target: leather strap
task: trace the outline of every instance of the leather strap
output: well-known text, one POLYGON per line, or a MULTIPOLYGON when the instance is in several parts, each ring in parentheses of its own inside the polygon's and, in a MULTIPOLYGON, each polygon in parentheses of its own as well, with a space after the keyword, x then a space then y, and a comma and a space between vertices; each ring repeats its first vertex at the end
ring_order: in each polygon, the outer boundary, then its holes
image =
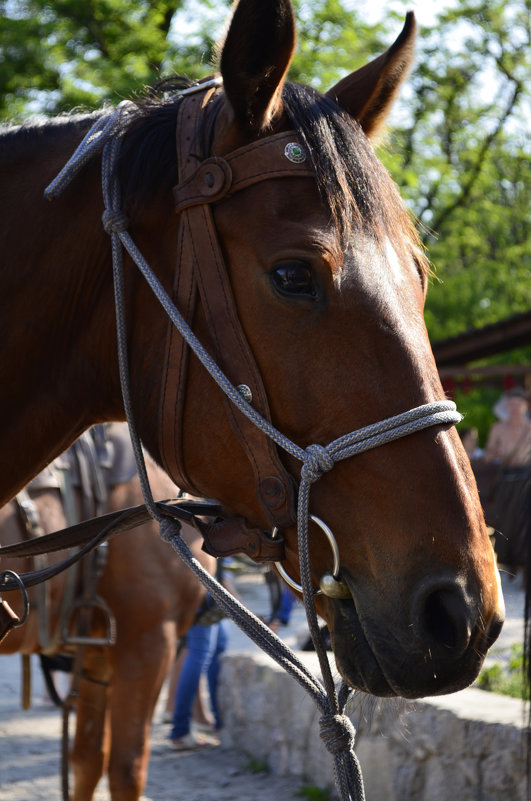
POLYGON ((219 201, 228 194, 233 194, 258 182, 278 178, 315 177, 307 161, 291 162, 285 155, 286 146, 296 141, 297 135, 295 131, 288 131, 268 137, 236 150, 224 157, 211 157, 204 160, 186 180, 180 182, 173 190, 176 211, 180 212, 191 206, 209 204, 219 201))
MULTIPOLYGON (((191 480, 186 471, 183 448, 183 426, 184 410, 188 380, 188 371, 190 350, 172 322, 168 319, 165 364, 162 375, 162 386, 159 419, 159 437, 161 457, 164 466, 180 489, 197 496, 201 494, 191 480)), ((177 268, 174 273, 173 300, 186 321, 191 327, 197 300, 197 287, 194 277, 194 266, 187 257, 186 248, 186 230, 181 220, 178 237, 177 268)), ((190 154, 198 136, 192 121, 187 127, 187 132, 176 136, 176 149, 180 182, 193 174, 197 162, 190 154)), ((187 108, 192 109, 198 104, 203 108, 215 92, 210 88, 206 93, 194 93, 189 97, 187 108)), ((177 128, 179 133, 181 125, 181 117, 178 115, 177 128)), ((181 101, 181 112, 185 101, 184 97, 181 101)), ((198 119, 199 113, 193 119, 198 119)))
MULTIPOLYGON (((7 602, 0 596, 0 644, 9 632, 20 624, 20 619, 16 613, 11 608, 7 602)), ((17 588, 15 585, 13 589, 17 588)))
MULTIPOLYGON (((189 323, 193 316, 197 289, 212 337, 214 357, 233 385, 245 384, 251 388, 253 406, 264 418, 271 420, 267 397, 261 376, 238 318, 234 299, 212 215, 210 204, 260 181, 286 177, 314 177, 308 162, 293 163, 285 155, 285 146, 297 140, 295 132, 281 133, 240 148, 224 158, 210 157, 196 164, 199 151, 201 114, 210 97, 208 92, 203 98, 199 93, 182 99, 177 122, 177 147, 179 162, 179 183, 174 189, 176 211, 180 214, 179 253, 175 295, 181 311, 189 323)), ((290 526, 295 520, 295 488, 293 479, 283 466, 275 444, 226 399, 227 414, 254 470, 258 496, 271 524, 280 528, 290 526)), ((197 494, 186 474, 182 449, 182 416, 186 387, 186 346, 170 322, 163 383, 160 425, 161 452, 166 469, 178 483, 181 478, 185 487, 197 494)))
MULTIPOLYGON (((17 575, 25 587, 34 586, 53 577, 72 565, 103 541, 152 520, 150 514, 144 504, 110 513, 35 539, 0 547, 0 559, 4 556, 21 558, 80 546, 80 550, 62 561, 49 567, 17 575)), ((205 523, 202 518, 218 516, 222 511, 218 505, 203 501, 176 500, 155 502, 159 514, 172 517, 195 526, 205 538, 204 551, 220 557, 243 551, 256 561, 281 561, 285 558, 284 543, 281 539, 272 539, 259 529, 249 529, 242 517, 218 518, 212 523, 205 523)), ((18 618, 12 621, 10 608, 4 603, 4 610, 0 602, 0 624, 14 626, 18 618)), ((1 590, 9 591, 20 589, 20 584, 6 576, 1 590)))

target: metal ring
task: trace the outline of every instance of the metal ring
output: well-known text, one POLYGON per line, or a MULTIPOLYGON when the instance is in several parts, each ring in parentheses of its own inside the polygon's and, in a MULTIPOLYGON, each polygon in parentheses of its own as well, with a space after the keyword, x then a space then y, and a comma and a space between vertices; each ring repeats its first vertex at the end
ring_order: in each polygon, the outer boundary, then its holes
MULTIPOLYGON (((333 569, 332 574, 336 581, 339 577, 340 561, 339 551, 336 540, 330 528, 318 517, 310 514, 309 519, 317 525, 323 531, 327 538, 332 549, 333 557, 333 569)), ((301 593, 303 592, 302 586, 293 580, 286 571, 281 562, 274 562, 275 566, 286 583, 293 589, 301 593)), ((274 540, 279 531, 278 527, 274 527, 271 533, 272 538, 274 540)), ((320 588, 315 594, 324 594, 320 588)))
POLYGON ((22 617, 17 622, 12 624, 12 628, 20 627, 26 622, 30 608, 29 599, 26 587, 18 574, 11 570, 4 570, 0 576, 0 590, 1 588, 1 584, 7 583, 7 579, 10 577, 14 580, 21 592, 24 603, 24 611, 22 617))

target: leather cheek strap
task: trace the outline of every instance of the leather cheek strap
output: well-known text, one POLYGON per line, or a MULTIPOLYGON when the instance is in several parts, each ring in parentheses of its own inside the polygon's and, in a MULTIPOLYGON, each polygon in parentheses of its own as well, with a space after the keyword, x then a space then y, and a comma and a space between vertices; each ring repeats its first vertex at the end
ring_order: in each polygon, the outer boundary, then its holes
MULTIPOLYGON (((297 138, 294 132, 281 133, 253 143, 235 151, 223 158, 211 157, 198 164, 190 154, 198 139, 199 119, 206 97, 201 104, 198 94, 181 100, 177 126, 177 140, 180 174, 180 183, 174 189, 175 209, 180 214, 179 259, 176 280, 179 308, 183 310, 182 302, 188 297, 187 318, 189 324, 193 317, 195 298, 200 297, 214 345, 216 361, 234 385, 246 384, 251 388, 253 408, 270 421, 267 397, 260 374, 237 315, 235 303, 209 205, 239 190, 266 179, 289 177, 314 177, 308 162, 294 163, 285 155, 286 147, 297 138)), ((296 489, 294 481, 281 462, 275 444, 226 399, 227 412, 233 428, 253 467, 258 498, 272 525, 283 529, 292 525, 296 518, 296 489)), ((183 488, 197 493, 186 473, 182 448, 182 420, 187 377, 183 373, 186 357, 182 354, 188 349, 174 329, 169 332, 160 427, 161 449, 166 468, 178 483, 181 478, 183 488), (177 379, 179 389, 171 390, 177 379)))

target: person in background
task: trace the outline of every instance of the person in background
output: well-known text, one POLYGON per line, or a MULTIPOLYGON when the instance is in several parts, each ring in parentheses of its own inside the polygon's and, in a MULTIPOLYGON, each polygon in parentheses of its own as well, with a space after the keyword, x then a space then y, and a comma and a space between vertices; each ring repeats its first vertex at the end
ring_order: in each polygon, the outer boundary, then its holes
POLYGON ((293 607, 297 601, 297 600, 293 593, 282 583, 280 593, 280 603, 275 615, 269 622, 268 625, 274 633, 278 633, 279 627, 288 625, 291 617, 293 607))
MULTIPOLYGON (((224 614, 215 603, 213 598, 208 594, 197 614, 195 621, 186 634, 174 697, 172 727, 169 737, 173 751, 191 750, 219 744, 219 740, 215 735, 221 728, 222 724, 218 702, 218 682, 220 670, 220 657, 227 647, 228 641, 228 629, 224 614), (212 719, 202 707, 199 693, 201 678, 204 674, 207 681, 212 719), (198 712, 200 719, 200 726, 192 727, 194 705, 198 712), (213 734, 197 730, 201 727, 213 730, 213 734)), ((217 579, 223 584, 222 560, 218 560, 217 579)))
POLYGON ((220 744, 215 736, 197 729, 211 727, 215 734, 222 726, 217 697, 217 690, 220 666, 219 659, 227 646, 227 632, 225 619, 207 626, 199 622, 193 625, 187 632, 184 655, 175 694, 172 728, 169 736, 173 750, 191 750, 220 744), (192 728, 192 715, 200 685, 200 677, 206 675, 213 718, 212 724, 204 712, 205 723, 192 728))
POLYGON ((466 452, 470 460, 479 459, 483 457, 483 450, 478 447, 478 430, 474 426, 469 428, 464 428, 459 431, 460 437, 466 452))
POLYGON ((528 417, 529 405, 527 395, 524 389, 515 388, 507 392, 504 397, 507 418, 494 423, 490 431, 484 455, 485 461, 498 463, 508 467, 517 467, 529 464, 531 460, 531 422, 528 417))
POLYGON ((528 495, 531 491, 531 422, 528 417, 529 405, 525 389, 515 388, 506 393, 504 397, 504 406, 507 414, 507 418, 494 423, 490 431, 484 455, 485 462, 499 465, 500 469, 495 491, 495 513, 492 525, 495 529, 495 548, 499 563, 514 573, 521 567, 527 564, 530 521, 526 512, 528 495))

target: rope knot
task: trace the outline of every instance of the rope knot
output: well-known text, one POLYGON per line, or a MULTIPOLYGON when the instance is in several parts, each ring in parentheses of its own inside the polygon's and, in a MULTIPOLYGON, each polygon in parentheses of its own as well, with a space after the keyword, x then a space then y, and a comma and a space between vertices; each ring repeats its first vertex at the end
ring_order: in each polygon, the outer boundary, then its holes
POLYGON ((325 715, 321 717, 319 721, 321 738, 327 749, 331 754, 338 754, 342 752, 351 751, 354 746, 356 731, 350 719, 345 714, 325 715))
POLYGON ((129 224, 128 216, 123 212, 109 209, 105 209, 102 216, 102 221, 104 229, 109 235, 126 231, 129 224))
POLYGON ((323 446, 316 444, 308 446, 305 450, 305 461, 302 467, 301 476, 310 483, 317 481, 323 473, 330 471, 334 465, 334 460, 323 446))
POLYGON ((175 538, 180 536, 181 528, 179 521, 173 518, 164 515, 158 517, 157 521, 159 525, 159 534, 162 540, 172 544, 175 538))

